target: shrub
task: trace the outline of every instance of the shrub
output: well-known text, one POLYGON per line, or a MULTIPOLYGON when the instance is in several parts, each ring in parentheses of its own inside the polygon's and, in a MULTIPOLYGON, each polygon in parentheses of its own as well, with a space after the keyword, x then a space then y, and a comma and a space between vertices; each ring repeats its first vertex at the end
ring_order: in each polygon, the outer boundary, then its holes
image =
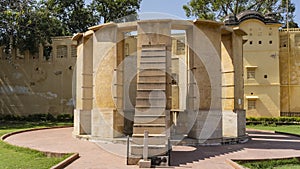
POLYGON ((299 124, 300 122, 300 117, 248 117, 250 118, 246 118, 247 124, 255 124, 270 125, 277 126, 275 125, 286 124, 299 124))
POLYGON ((48 113, 46 114, 32 114, 25 116, 9 114, 9 115, 0 114, 0 121, 19 121, 36 122, 73 122, 73 115, 69 114, 60 114, 56 116, 51 115, 53 114, 48 113))

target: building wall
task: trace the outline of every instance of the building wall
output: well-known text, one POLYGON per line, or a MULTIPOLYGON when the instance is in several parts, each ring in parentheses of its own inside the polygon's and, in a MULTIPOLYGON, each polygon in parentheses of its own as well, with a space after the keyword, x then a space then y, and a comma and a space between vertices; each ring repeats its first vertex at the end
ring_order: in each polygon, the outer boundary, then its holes
POLYGON ((249 19, 243 22, 238 26, 248 34, 248 35, 243 38, 248 40, 244 45, 244 78, 245 96, 244 105, 247 112, 247 117, 258 116, 262 116, 275 117, 280 116, 280 85, 279 62, 279 34, 278 30, 280 25, 278 24, 266 24, 259 20, 255 19, 249 19))
POLYGON ((76 61, 76 45, 71 41, 71 37, 56 37, 52 39, 52 52, 47 55, 43 47, 39 47, 39 52, 35 54, 30 54, 29 52, 21 53, 17 50, 13 49, 11 58, 4 51, 2 47, 0 51, 0 114, 28 115, 29 114, 40 114, 50 113, 54 115, 62 113, 67 113, 71 114, 73 111, 74 105, 73 107, 72 90, 73 74, 76 61))
POLYGON ((300 116, 300 108, 299 104, 300 92, 300 39, 300 29, 290 29, 288 33, 287 30, 280 30, 280 62, 281 96, 281 111, 283 116, 300 116))

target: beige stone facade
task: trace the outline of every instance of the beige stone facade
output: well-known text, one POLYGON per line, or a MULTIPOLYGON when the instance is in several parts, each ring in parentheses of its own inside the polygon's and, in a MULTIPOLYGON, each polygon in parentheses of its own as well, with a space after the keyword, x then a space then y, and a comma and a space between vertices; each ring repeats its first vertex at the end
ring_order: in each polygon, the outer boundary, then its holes
POLYGON ((280 79, 281 89, 280 96, 281 116, 300 116, 300 108, 299 104, 300 90, 300 68, 299 70, 300 62, 300 28, 290 29, 289 30, 285 29, 279 31, 280 41, 279 48, 280 46, 280 51, 279 55, 280 61, 280 79))
POLYGON ((257 12, 253 11, 244 11, 235 18, 232 16, 227 18, 225 22, 228 26, 238 27, 248 34, 242 38, 247 41, 244 45, 244 58, 243 65, 244 65, 245 105, 246 113, 248 117, 268 117, 291 116, 300 116, 300 110, 298 104, 298 97, 300 93, 299 82, 298 58, 300 55, 299 45, 300 45, 300 29, 291 29, 288 31, 285 29, 279 29, 282 25, 273 20, 269 15, 264 16, 257 12))
POLYGON ((132 135, 131 155, 140 157, 143 149, 142 142, 144 131, 149 131, 149 156, 152 156, 165 153, 167 149, 166 144, 167 138, 183 140, 186 135, 194 140, 194 144, 219 144, 223 142, 225 137, 241 138, 245 136, 245 114, 243 104, 244 97, 243 86, 243 41, 242 36, 246 34, 239 29, 226 27, 221 23, 206 21, 163 20, 144 20, 135 22, 119 23, 109 23, 92 27, 86 32, 75 35, 72 39, 78 43, 76 75, 76 106, 74 112, 74 129, 73 134, 79 137, 85 135, 96 140, 110 140, 128 135, 132 135))
POLYGON ((50 113, 54 115, 65 113, 71 114, 73 112, 72 87, 72 79, 76 61, 77 54, 76 51, 76 47, 71 40, 71 37, 55 37, 51 39, 53 43, 47 47, 40 47, 38 52, 35 54, 30 54, 29 52, 21 53, 16 49, 12 49, 11 56, 5 53, 3 46, 0 51, 0 114, 22 115, 37 114, 45 114, 50 113))

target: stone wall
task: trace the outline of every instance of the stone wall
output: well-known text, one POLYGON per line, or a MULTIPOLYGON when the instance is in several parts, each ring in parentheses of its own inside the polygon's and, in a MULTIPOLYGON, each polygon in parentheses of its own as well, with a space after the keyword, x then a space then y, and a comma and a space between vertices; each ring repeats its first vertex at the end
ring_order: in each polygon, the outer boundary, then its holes
POLYGON ((0 53, 0 114, 22 115, 35 114, 43 114, 50 113, 54 115, 65 113, 71 114, 73 112, 74 102, 72 95, 72 85, 77 53, 76 52, 76 44, 71 41, 71 37, 55 37, 51 46, 52 50, 47 54, 43 47, 41 46, 38 53, 34 54, 30 54, 29 52, 21 53, 16 49, 13 49, 11 56, 4 52, 3 48, 1 48, 0 53))

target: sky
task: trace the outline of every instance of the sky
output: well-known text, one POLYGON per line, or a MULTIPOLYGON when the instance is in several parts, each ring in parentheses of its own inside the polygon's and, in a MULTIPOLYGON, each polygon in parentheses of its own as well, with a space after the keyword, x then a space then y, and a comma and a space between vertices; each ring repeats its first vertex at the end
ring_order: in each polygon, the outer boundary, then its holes
MULTIPOLYGON (((142 0, 141 7, 139 13, 157 12, 169 14, 173 16, 176 16, 183 19, 188 19, 185 14, 184 10, 182 8, 183 5, 188 3, 191 0, 142 0)), ((296 6, 296 10, 295 15, 296 15, 295 20, 299 25, 300 27, 300 1, 298 0, 292 0, 292 4, 293 2, 296 6)), ((92 1, 90 0, 85 0, 88 1, 92 1)))

